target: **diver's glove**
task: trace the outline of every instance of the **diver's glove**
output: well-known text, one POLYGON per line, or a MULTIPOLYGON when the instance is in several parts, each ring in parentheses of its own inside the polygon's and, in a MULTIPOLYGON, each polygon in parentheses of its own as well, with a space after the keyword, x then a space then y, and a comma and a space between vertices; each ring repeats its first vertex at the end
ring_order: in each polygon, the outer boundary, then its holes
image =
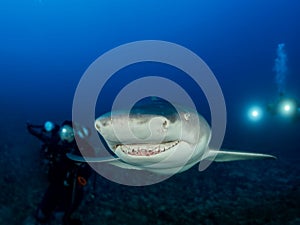
POLYGON ((33 126, 28 120, 26 123, 26 128, 29 132, 30 130, 33 126))
POLYGON ((38 137, 39 138, 38 136, 42 135, 41 134, 41 133, 43 126, 41 125, 37 125, 31 124, 31 123, 27 121, 26 123, 26 127, 29 133, 33 135, 38 137))

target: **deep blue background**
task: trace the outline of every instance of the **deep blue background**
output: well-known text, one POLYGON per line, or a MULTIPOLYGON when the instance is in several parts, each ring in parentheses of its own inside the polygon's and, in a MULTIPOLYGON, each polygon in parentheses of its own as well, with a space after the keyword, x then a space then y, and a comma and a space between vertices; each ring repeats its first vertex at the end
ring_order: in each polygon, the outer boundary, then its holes
MULTIPOLYGON (((187 1, 165 0, 140 1, 136 0, 108 0, 104 1, 94 0, 85 1, 81 0, 8 0, 0 2, 0 65, 1 83, 0 94, 2 117, 14 115, 22 121, 40 122, 46 120, 63 120, 71 117, 72 101, 76 87, 81 77, 90 64, 103 53, 122 44, 133 41, 150 39, 170 41, 185 46, 200 56, 214 72, 222 88, 226 102, 228 114, 228 123, 224 146, 231 148, 252 151, 273 153, 279 156, 299 156, 299 142, 300 122, 294 123, 277 118, 267 117, 259 123, 251 123, 245 115, 248 105, 257 102, 263 105, 277 98, 277 94, 273 70, 277 45, 285 42, 288 60, 287 93, 294 97, 299 98, 300 75, 300 33, 300 3, 296 0, 253 0, 249 1, 231 0, 212 0, 208 1, 194 0, 187 1)), ((107 102, 98 103, 105 110, 115 91, 122 87, 126 81, 115 78, 115 82, 106 93, 107 102)), ((202 113, 209 117, 207 106, 206 102, 202 113)))

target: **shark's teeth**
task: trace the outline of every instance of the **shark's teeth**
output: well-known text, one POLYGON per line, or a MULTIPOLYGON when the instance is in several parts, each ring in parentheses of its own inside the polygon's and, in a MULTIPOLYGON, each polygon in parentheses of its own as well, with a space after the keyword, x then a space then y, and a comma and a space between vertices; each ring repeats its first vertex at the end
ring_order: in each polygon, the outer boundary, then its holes
POLYGON ((162 152, 164 152, 171 148, 175 146, 180 142, 178 141, 171 141, 173 142, 168 142, 157 144, 135 144, 119 145, 120 148, 122 152, 123 152, 126 154, 136 156, 149 156, 158 154, 162 152))

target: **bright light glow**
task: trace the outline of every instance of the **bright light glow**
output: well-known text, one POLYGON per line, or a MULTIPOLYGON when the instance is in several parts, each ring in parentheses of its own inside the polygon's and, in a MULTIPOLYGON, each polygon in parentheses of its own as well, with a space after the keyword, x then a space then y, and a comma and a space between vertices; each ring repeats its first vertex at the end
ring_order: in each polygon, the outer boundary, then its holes
POLYGON ((257 117, 259 114, 257 110, 253 110, 255 111, 251 111, 253 112, 251 113, 253 117, 257 117))
POLYGON ((44 129, 48 132, 52 131, 54 127, 55 127, 53 123, 49 121, 46 121, 44 125, 44 129))
POLYGON ((279 105, 279 112, 284 115, 289 116, 294 114, 296 109, 296 106, 294 102, 293 101, 289 101, 288 100, 281 102, 279 105))
POLYGON ((256 121, 261 119, 262 115, 262 110, 258 107, 251 107, 248 113, 249 120, 250 118, 252 121, 256 121))
POLYGON ((290 111, 291 110, 291 106, 289 105, 285 105, 284 108, 285 111, 290 111))

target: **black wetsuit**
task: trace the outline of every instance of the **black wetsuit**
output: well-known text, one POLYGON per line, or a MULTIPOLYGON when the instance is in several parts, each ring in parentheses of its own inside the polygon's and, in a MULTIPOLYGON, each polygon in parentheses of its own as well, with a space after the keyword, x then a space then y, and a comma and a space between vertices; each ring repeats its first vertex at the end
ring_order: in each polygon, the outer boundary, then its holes
POLYGON ((37 211, 37 219, 41 222, 47 222, 52 218, 53 212, 57 211, 64 212, 63 220, 64 224, 69 225, 70 224, 70 217, 72 213, 79 205, 83 197, 83 187, 91 174, 91 170, 88 164, 75 162, 66 157, 66 153, 75 152, 79 152, 78 148, 75 141, 69 142, 61 141, 58 134, 59 126, 56 126, 51 133, 44 130, 42 126, 37 126, 27 125, 28 131, 42 141, 46 150, 47 157, 49 161, 48 178, 50 183, 37 211))

